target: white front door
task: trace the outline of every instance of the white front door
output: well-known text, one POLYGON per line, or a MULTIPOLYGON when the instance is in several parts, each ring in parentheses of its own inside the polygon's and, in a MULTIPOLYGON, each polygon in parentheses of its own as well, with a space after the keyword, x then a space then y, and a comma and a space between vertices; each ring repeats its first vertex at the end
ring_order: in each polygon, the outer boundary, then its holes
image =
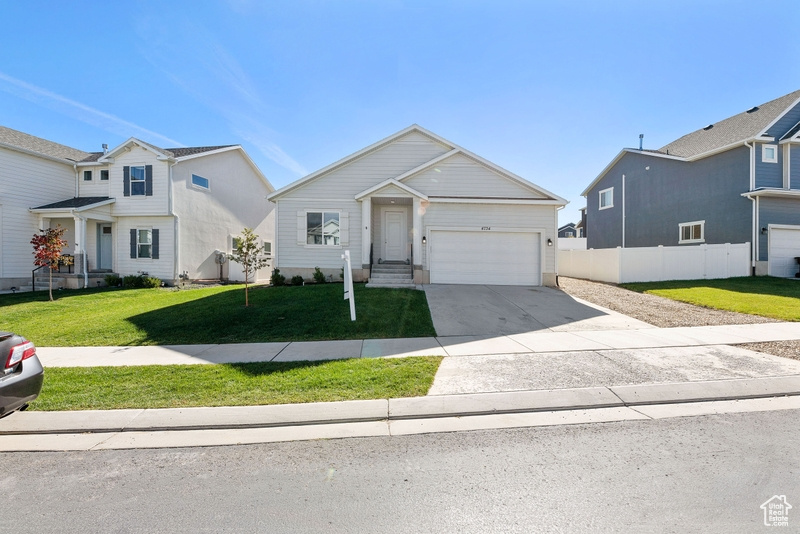
POLYGON ((101 225, 99 230, 98 249, 98 269, 112 269, 112 234, 111 225, 101 225))
POLYGON ((384 246, 383 261, 405 261, 407 258, 406 250, 407 246, 406 213, 404 210, 385 210, 383 224, 384 246))

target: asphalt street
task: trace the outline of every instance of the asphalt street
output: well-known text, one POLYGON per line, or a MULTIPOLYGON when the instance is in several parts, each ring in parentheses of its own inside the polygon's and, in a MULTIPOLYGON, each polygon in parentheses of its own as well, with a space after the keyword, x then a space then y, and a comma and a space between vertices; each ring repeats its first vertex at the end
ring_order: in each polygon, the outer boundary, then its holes
MULTIPOLYGON (((786 503, 800 504, 800 451, 795 445, 800 439, 800 410, 777 411, 549 427, 202 448, 46 453, 3 453, 0 491, 8 504, 0 518, 1 532, 481 532, 755 532, 764 530, 762 504, 775 495, 785 495, 786 503)), ((800 531, 800 517, 790 516, 787 532, 800 531)))

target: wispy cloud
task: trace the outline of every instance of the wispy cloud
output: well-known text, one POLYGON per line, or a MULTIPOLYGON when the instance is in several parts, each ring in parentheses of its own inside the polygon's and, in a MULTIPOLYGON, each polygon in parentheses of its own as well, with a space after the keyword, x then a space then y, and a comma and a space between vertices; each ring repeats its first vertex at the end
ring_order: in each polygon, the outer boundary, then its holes
POLYGON ((183 143, 120 118, 112 114, 101 111, 43 88, 38 87, 0 72, 0 90, 32 102, 43 105, 53 110, 109 132, 126 138, 132 136, 160 144, 172 146, 185 146, 183 143))
MULTIPOLYGON (((140 40, 141 52, 145 59, 185 92, 207 107, 220 115, 227 123, 233 133, 254 146, 262 155, 299 177, 309 172, 281 148, 275 141, 277 133, 267 126, 271 109, 256 85, 236 58, 221 45, 215 35, 203 26, 184 19, 179 23, 170 27, 169 32, 162 30, 162 21, 145 16, 138 20, 136 31, 147 38, 140 40), (175 62, 174 57, 183 57, 183 61, 175 62), (192 50, 186 50, 187 43, 192 46, 192 50)), ((250 3, 246 1, 240 2, 234 0, 230 7, 236 7, 237 11, 248 7, 250 3)))

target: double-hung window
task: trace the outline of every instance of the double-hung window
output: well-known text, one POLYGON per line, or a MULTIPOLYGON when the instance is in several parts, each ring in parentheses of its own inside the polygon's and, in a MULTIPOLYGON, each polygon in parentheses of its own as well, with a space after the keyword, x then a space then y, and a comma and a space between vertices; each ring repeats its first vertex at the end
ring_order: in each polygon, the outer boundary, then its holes
POLYGON ((696 221, 692 222, 684 223, 679 224, 679 243, 697 243, 704 242, 704 225, 705 221, 696 221))
POLYGON ((130 191, 132 196, 146 196, 146 175, 145 166, 130 166, 130 191))
POLYGON ((599 209, 601 210, 611 208, 613 207, 613 188, 614 187, 602 190, 599 193, 599 209))
POLYGON ((340 212, 306 212, 306 244, 311 245, 336 246, 340 245, 340 212))
POLYGON ((152 258, 152 247, 153 243, 152 238, 152 230, 148 229, 137 229, 136 233, 137 237, 137 258, 152 258))

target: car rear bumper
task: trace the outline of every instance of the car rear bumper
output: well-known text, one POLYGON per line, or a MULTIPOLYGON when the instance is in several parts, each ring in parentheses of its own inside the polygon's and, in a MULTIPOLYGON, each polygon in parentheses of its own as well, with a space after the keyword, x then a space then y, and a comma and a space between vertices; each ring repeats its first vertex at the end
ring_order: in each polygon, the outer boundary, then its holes
POLYGON ((36 355, 22 361, 19 369, 14 373, 4 376, 0 376, 0 418, 20 408, 37 397, 42 389, 44 370, 36 355))

